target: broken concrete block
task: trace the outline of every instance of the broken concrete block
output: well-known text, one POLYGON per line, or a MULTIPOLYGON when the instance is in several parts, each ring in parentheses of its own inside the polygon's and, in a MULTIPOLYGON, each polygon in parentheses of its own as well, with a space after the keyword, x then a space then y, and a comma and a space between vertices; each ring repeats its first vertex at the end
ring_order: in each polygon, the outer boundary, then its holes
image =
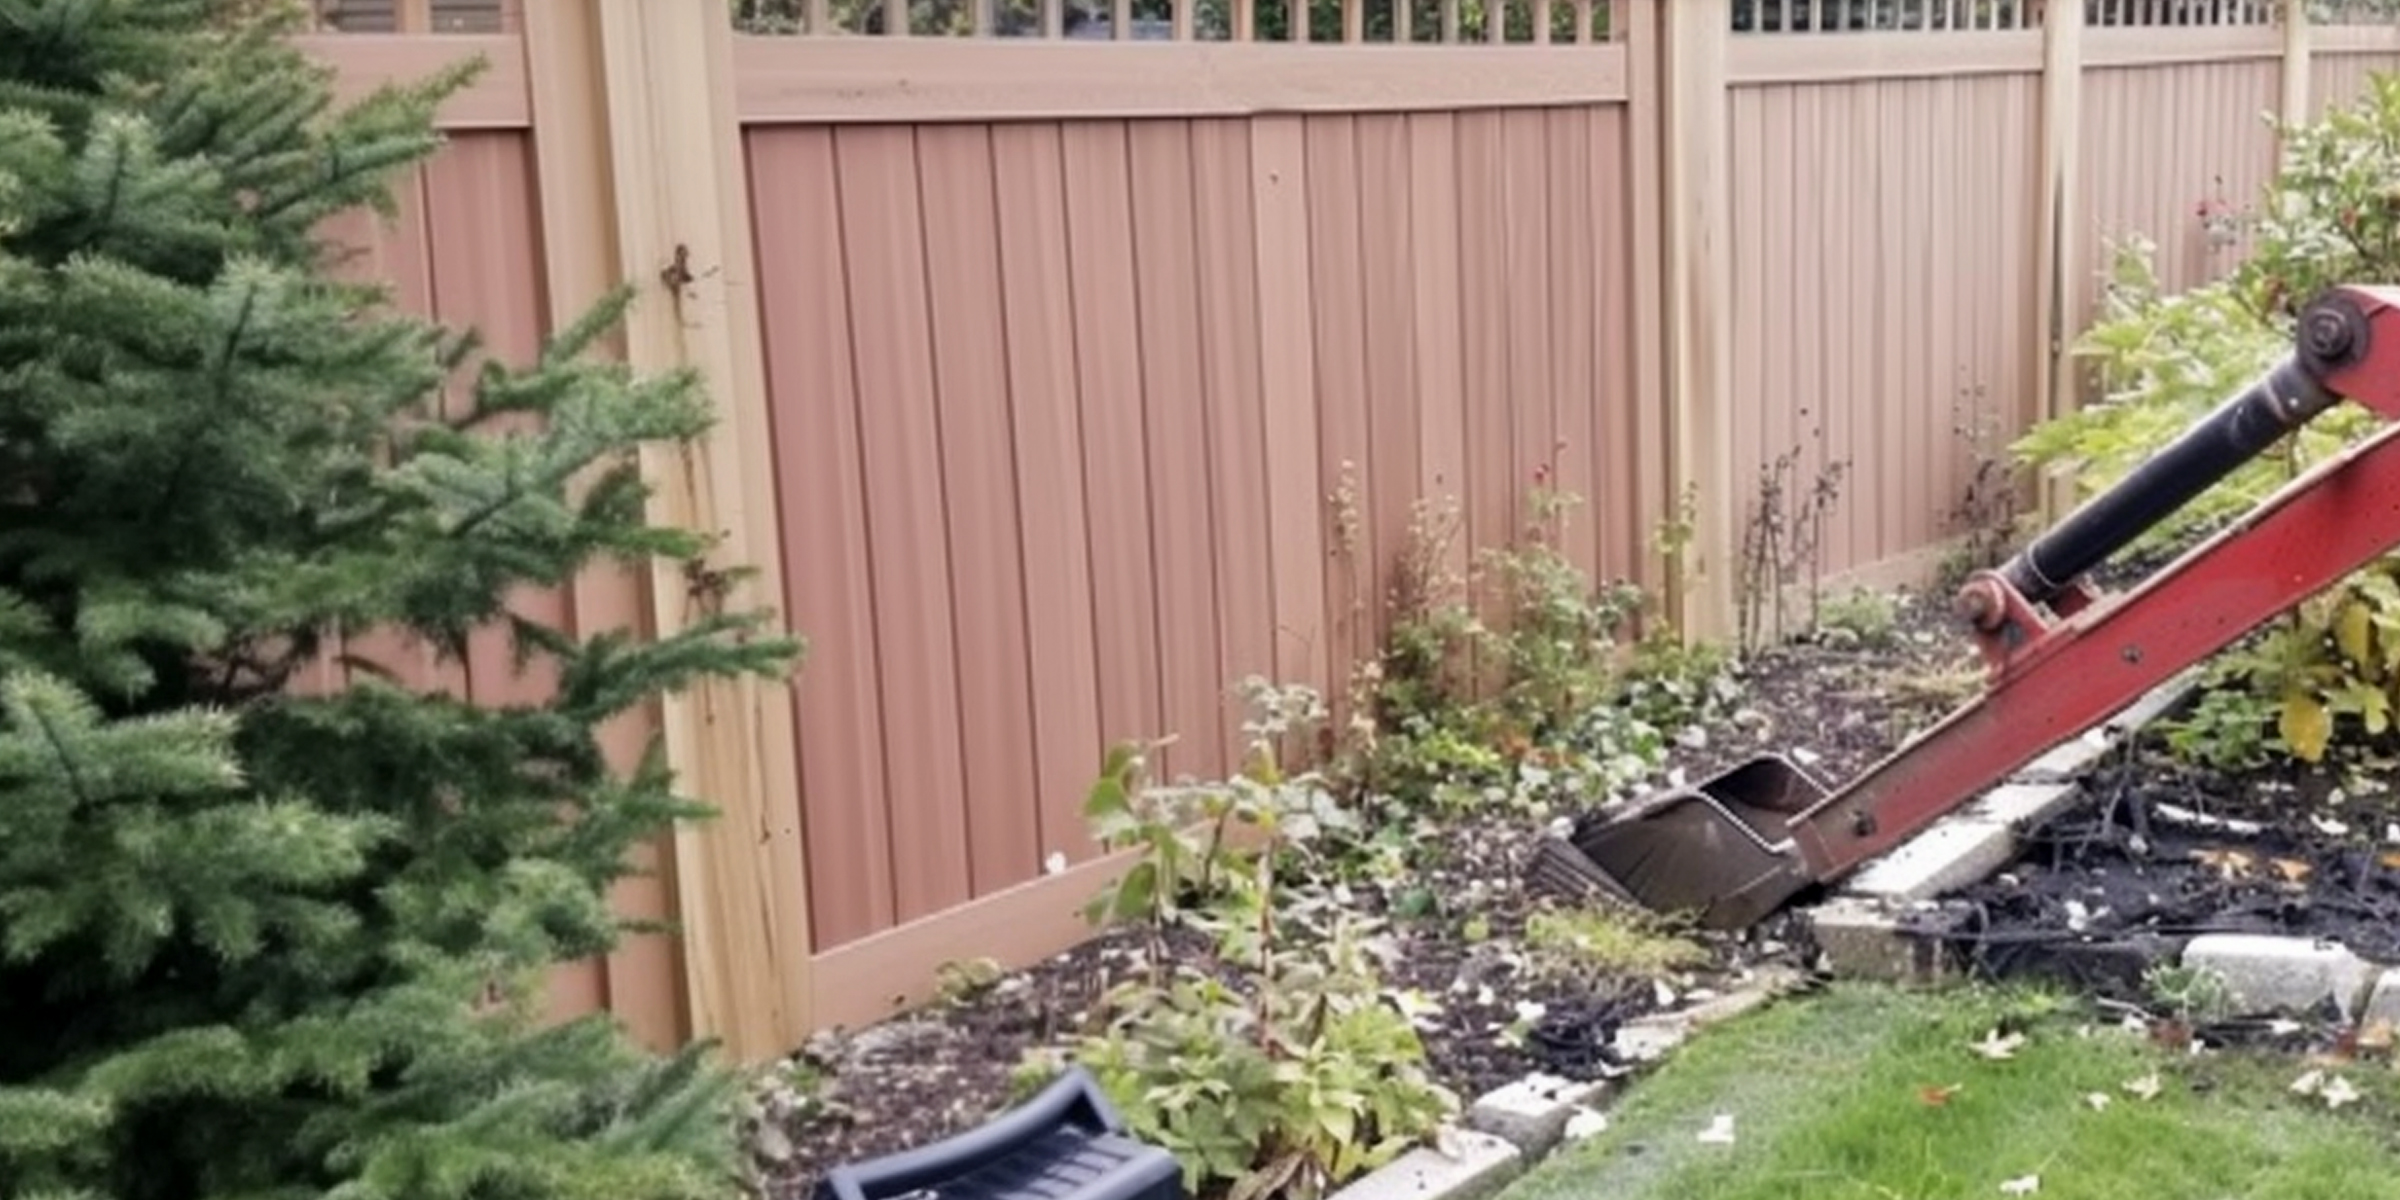
POLYGON ((1925 903, 1902 905, 1861 897, 1837 897, 1806 912, 1813 939, 1824 956, 1826 969, 1836 976, 1909 984, 1932 984, 1946 981, 1954 974, 1953 959, 1936 935, 1956 928, 1963 918, 1957 911, 1925 903))
POLYGON ((2062 783, 2074 780, 2113 748, 2114 741, 2106 727, 2096 727, 2051 749, 2018 772, 2014 778, 2027 783, 2062 783))
POLYGON ((1844 889, 1852 894, 1899 900, 1924 900, 1979 880, 2006 863, 2014 849, 2014 834, 2005 823, 1976 819, 1956 819, 1939 822, 1863 869, 1844 889))
POLYGON ((1568 1121, 1578 1109, 1591 1104, 1606 1085, 1603 1081, 1580 1082, 1538 1072, 1478 1097, 1468 1109, 1463 1122, 1469 1129, 1498 1136, 1518 1147, 1530 1159, 1539 1159, 1561 1141, 1568 1121))
POLYGON ((2248 934, 2207 934, 2193 938, 2183 951, 2182 966, 2212 971, 2225 983, 2231 1003, 2242 1011, 2304 1011, 2331 999, 2346 1019, 2357 1013, 2376 974, 2374 966, 2339 944, 2295 937, 2248 934))
POLYGON ((1959 814, 1941 821, 1867 866, 1842 889, 1847 893, 1898 900, 1927 900, 1984 879, 2007 864, 2017 851, 2019 829, 2039 822, 2069 807, 2081 793, 2073 785, 2061 783, 2029 784, 2018 783, 1995 788, 1959 814))
POLYGON ((1456 1158, 1431 1147, 1419 1147, 1333 1193, 1333 1200, 1481 1200, 1499 1191, 1522 1171, 1525 1159, 1518 1147, 1503 1137, 1471 1130, 1458 1130, 1455 1135, 1456 1158))
POLYGON ((1628 1022, 1618 1030, 1612 1045, 1630 1062, 1648 1063, 1660 1060, 1689 1039, 1692 1025, 1678 1016, 1653 1014, 1628 1022))

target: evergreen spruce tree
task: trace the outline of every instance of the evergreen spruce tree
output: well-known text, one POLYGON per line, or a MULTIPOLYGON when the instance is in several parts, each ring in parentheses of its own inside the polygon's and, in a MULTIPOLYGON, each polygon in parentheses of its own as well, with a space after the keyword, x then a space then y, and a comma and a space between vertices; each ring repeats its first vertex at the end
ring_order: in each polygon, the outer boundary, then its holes
POLYGON ((623 930, 604 900, 634 846, 703 811, 655 764, 625 776, 604 763, 595 728, 704 677, 788 671, 799 649, 754 614, 731 614, 663 639, 604 629, 579 638, 512 616, 504 600, 519 589, 561 587, 590 565, 703 557, 704 537, 647 524, 636 447, 699 437, 712 417, 692 378, 635 376, 590 351, 631 301, 617 296, 527 364, 478 362, 471 337, 396 314, 383 289, 334 281, 325 218, 372 204, 438 148, 432 112, 464 70, 345 107, 262 0, 0 0, 0 1197, 387 1199, 724 1196, 734 1175, 728 1075, 695 1050, 661 1059, 641 1053, 608 1021, 543 1024, 533 1000, 549 967, 606 950, 623 930), (559 676, 556 698, 532 707, 480 708, 361 671, 337 694, 304 697, 291 685, 345 630, 406 629, 451 652, 494 623, 559 676), (504 413, 539 416, 540 433, 494 431, 504 413), (442 417, 445 383, 471 412, 442 417))

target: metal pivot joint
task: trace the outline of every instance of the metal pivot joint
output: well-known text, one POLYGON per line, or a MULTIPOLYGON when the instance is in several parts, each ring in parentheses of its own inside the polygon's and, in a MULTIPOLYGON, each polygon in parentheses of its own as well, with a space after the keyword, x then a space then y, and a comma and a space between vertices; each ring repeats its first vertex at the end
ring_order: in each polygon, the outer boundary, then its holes
POLYGON ((2284 487, 2220 532, 2120 595, 2103 595, 2088 574, 2152 527, 2345 398, 2390 419, 2400 418, 2400 289, 2342 286, 2315 299, 2300 315, 2291 353, 2144 463, 2035 539, 2005 565, 1977 574, 1959 593, 1956 604, 1990 670, 1985 690, 1842 787, 1829 791, 1777 756, 1756 758, 1712 779, 1591 820, 1543 854, 1588 883, 1648 907, 1695 912, 1713 928, 1742 927, 1881 855, 2066 739, 2076 736, 2301 601, 2400 544, 2400 425, 2388 427, 2284 487))

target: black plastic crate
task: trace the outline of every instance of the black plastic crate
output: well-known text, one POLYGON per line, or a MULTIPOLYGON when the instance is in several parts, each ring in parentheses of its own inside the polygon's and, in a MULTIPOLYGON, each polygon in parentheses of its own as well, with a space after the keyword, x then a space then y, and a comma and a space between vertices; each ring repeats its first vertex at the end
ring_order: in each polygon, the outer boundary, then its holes
POLYGON ((980 1126, 937 1143, 830 1170, 817 1185, 814 1200, 1185 1200, 1180 1166, 1170 1153, 1128 1137, 1122 1120, 1087 1070, 1073 1067, 1030 1100, 980 1126))

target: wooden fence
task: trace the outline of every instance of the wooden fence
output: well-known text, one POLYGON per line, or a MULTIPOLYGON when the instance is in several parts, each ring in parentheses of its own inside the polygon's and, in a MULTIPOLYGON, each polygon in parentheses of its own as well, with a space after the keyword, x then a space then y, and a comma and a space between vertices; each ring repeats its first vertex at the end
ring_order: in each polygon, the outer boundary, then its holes
MULTIPOLYGON (((1793 452, 1801 478, 1846 463, 1825 568, 1863 578, 1921 572, 1973 467, 1966 423, 2004 439, 2075 398, 2062 347, 2090 309, 2104 239, 2137 232, 2158 243, 2170 283, 2203 280, 2238 255, 2198 219, 2203 199, 2245 204, 2273 166, 2272 114, 2303 115, 2400 62, 2400 33, 2386 25, 2289 22, 2299 3, 1951 0, 1291 0, 1108 0, 734 0, 738 34, 709 3, 340 0, 308 44, 356 88, 480 52, 495 68, 443 116, 453 138, 410 191, 397 225, 348 229, 412 308, 483 327, 512 355, 619 279, 646 287, 625 352, 643 366, 696 365, 714 386, 727 426, 694 462, 658 462, 669 517, 727 531, 729 558, 766 568, 750 597, 783 610, 813 649, 791 686, 712 689, 657 714, 673 762, 726 817, 660 848, 660 873, 625 887, 626 911, 678 919, 684 932, 560 974, 558 1012, 610 1008, 655 1042, 713 1033, 754 1057, 922 999, 946 960, 1032 961, 1083 935, 1076 907, 1118 866, 1082 830, 1080 798, 1110 740, 1176 733, 1169 770, 1214 775, 1234 760, 1233 682, 1252 674, 1334 690, 1379 635, 1382 588, 1420 499, 1457 498, 1471 551, 1511 540, 1536 482, 1584 496, 1568 548, 1585 569, 1655 586, 1692 629, 1725 632, 1736 601, 1730 565, 1761 465, 1793 452), (1670 561, 1649 538, 1686 494, 1698 502, 1695 548, 1670 561)), ((606 578, 554 603, 580 627, 675 622, 693 602, 683 580, 606 578)))

